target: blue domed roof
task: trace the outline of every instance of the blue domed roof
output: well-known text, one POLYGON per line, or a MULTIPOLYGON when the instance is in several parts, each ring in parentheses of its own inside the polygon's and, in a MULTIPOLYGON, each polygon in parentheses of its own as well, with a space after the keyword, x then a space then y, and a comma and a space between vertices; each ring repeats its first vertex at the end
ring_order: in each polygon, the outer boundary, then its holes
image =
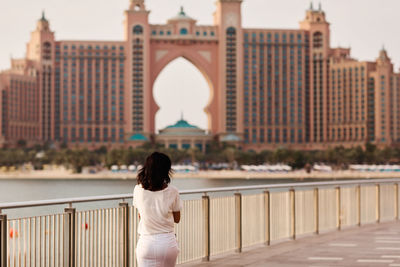
POLYGON ((148 138, 143 135, 144 134, 137 133, 135 134, 133 134, 129 139, 129 141, 148 141, 148 138))
POLYGON ((185 120, 182 119, 178 121, 173 125, 172 125, 165 127, 169 129, 174 128, 194 128, 198 129, 198 127, 190 124, 185 120))

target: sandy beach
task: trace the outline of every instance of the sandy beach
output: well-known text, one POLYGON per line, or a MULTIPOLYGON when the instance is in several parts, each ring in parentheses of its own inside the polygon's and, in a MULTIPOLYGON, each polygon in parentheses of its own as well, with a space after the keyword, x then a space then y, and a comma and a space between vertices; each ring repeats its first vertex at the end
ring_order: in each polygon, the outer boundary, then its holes
MULTIPOLYGON (((281 172, 255 172, 223 170, 224 171, 203 171, 188 173, 174 173, 172 178, 181 179, 189 178, 204 179, 294 179, 305 180, 310 178, 329 179, 353 179, 386 178, 400 178, 400 172, 366 172, 344 171, 322 172, 314 171, 310 173, 306 173, 305 171, 281 172)), ((119 173, 106 171, 93 174, 87 173, 77 174, 67 170, 41 170, 39 171, 25 171, 3 172, 0 173, 0 179, 125 179, 136 179, 136 173, 134 172, 119 173)))

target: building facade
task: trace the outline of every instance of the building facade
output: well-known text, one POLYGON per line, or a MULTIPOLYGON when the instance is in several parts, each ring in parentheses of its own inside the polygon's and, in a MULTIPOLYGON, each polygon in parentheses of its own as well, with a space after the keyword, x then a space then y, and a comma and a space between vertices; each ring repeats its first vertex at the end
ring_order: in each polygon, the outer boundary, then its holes
POLYGON ((331 48, 330 43, 330 26, 322 9, 309 8, 298 29, 251 29, 242 27, 241 6, 243 0, 217 0, 213 25, 199 25, 181 9, 177 15, 161 25, 150 24, 144 0, 131 0, 129 9, 125 11, 124 38, 120 41, 98 41, 56 40, 45 15, 39 20, 28 44, 25 59, 12 59, 10 69, 0 74, 1 109, 1 140, 4 145, 12 145, 22 139, 30 143, 48 142, 95 147, 102 145, 129 145, 132 139, 149 140, 155 133, 155 117, 158 107, 153 96, 153 84, 163 68, 176 58, 183 57, 193 63, 202 73, 210 86, 211 98, 205 110, 208 117, 208 132, 221 140, 240 140, 241 148, 258 150, 285 147, 297 149, 321 149, 337 145, 354 146, 369 142, 384 146, 400 144, 400 74, 395 72, 386 51, 383 48, 375 62, 362 62, 352 59, 348 48, 331 48))

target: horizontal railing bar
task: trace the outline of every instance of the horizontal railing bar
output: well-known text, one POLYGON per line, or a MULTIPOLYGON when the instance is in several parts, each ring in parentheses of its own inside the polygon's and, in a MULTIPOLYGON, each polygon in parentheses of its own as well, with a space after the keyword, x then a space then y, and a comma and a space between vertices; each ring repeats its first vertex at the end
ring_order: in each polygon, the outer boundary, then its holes
POLYGON ((59 199, 41 200, 33 201, 19 202, 5 203, 0 203, 0 210, 4 209, 25 208, 30 207, 49 206, 54 205, 60 205, 77 203, 92 202, 102 201, 115 200, 119 200, 128 198, 132 198, 132 194, 119 194, 115 195, 95 196, 89 197, 67 198, 59 199))
POLYGON ((347 185, 360 184, 383 183, 400 182, 400 178, 393 178, 389 179, 376 179, 362 180, 340 181, 316 182, 309 182, 291 183, 275 184, 261 185, 230 187, 223 187, 209 188, 189 190, 184 190, 180 191, 180 194, 192 194, 211 193, 220 192, 235 191, 239 191, 254 190, 288 188, 309 187, 326 186, 347 185))
MULTIPOLYGON (((180 195, 194 194, 215 193, 219 192, 240 191, 254 190, 273 189, 286 188, 315 187, 347 185, 354 185, 385 183, 400 182, 400 178, 393 178, 389 179, 376 179, 362 180, 340 181, 314 182, 285 183, 247 186, 225 187, 205 188, 201 189, 185 190, 180 191, 180 195)), ((130 199, 134 196, 132 194, 123 194, 98 196, 71 198, 43 200, 20 202, 4 203, 0 203, 0 211, 6 209, 11 209, 33 207, 46 206, 70 204, 87 202, 106 201, 115 200, 130 199)))

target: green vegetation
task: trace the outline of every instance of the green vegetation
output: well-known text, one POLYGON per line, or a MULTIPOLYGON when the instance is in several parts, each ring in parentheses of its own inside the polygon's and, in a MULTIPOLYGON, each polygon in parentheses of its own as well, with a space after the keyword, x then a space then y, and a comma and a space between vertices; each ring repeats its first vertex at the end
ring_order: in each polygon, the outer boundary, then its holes
POLYGON ((46 164, 52 164, 63 165, 79 173, 84 166, 98 166, 109 167, 113 165, 119 165, 142 164, 148 154, 156 150, 168 154, 174 163, 191 162, 200 162, 202 168, 206 168, 213 163, 230 163, 231 167, 243 164, 260 164, 269 163, 273 164, 280 163, 284 163, 289 165, 296 169, 300 169, 308 165, 316 163, 323 163, 328 164, 337 169, 341 169, 345 168, 350 164, 385 164, 389 163, 394 164, 400 164, 400 148, 390 148, 378 149, 374 144, 366 144, 365 147, 357 147, 351 148, 337 147, 322 151, 299 151, 284 149, 278 149, 274 151, 263 151, 259 152, 251 151, 243 151, 224 143, 213 142, 210 146, 205 154, 196 149, 180 150, 165 148, 157 144, 147 143, 142 146, 137 148, 114 149, 108 150, 105 146, 95 150, 79 149, 69 149, 65 144, 58 149, 53 149, 46 145, 42 146, 27 147, 22 140, 17 147, 12 149, 0 149, 0 166, 20 166, 26 163, 31 163, 35 169, 40 169, 46 164))

